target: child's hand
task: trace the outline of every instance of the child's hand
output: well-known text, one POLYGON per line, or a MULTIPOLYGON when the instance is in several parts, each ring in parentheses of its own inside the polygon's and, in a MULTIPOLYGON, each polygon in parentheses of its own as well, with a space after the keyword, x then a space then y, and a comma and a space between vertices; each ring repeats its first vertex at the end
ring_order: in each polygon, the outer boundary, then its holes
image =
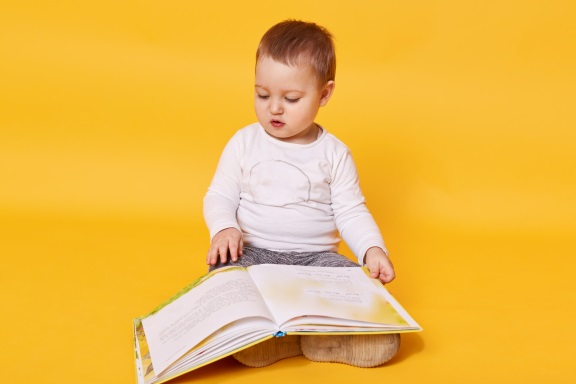
POLYGON ((235 228, 227 228, 217 233, 214 237, 213 237, 206 261, 208 265, 213 265, 217 264, 219 256, 221 264, 227 262, 228 253, 230 253, 231 260, 235 262, 242 254, 243 244, 241 232, 235 228))
POLYGON ((395 273, 394 268, 391 262, 386 254, 381 248, 377 247, 373 247, 368 249, 364 258, 365 264, 368 268, 370 272, 372 278, 378 278, 385 284, 391 282, 395 277, 395 273))

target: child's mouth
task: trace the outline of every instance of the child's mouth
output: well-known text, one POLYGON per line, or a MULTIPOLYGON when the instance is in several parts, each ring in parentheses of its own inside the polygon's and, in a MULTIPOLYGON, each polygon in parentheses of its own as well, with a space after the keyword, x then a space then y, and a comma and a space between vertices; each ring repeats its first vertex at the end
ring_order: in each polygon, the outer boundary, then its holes
POLYGON ((277 120, 271 120, 270 123, 273 127, 278 128, 280 128, 284 126, 286 124, 282 122, 277 120))

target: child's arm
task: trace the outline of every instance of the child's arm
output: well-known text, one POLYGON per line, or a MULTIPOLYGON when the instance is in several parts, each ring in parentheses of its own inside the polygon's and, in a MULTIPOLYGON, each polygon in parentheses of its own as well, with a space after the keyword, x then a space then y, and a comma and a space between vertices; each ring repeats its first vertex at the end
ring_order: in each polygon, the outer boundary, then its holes
POLYGON ((368 249, 364 258, 364 263, 368 268, 371 274, 371 278, 378 278, 385 284, 391 282, 395 277, 395 273, 394 268, 390 260, 386 254, 381 248, 377 247, 372 247, 368 249))
POLYGON ((203 212, 206 223, 210 233, 211 241, 209 250, 206 259, 207 264, 214 265, 218 262, 219 256, 222 263, 226 262, 229 254, 234 262, 242 253, 242 235, 235 215, 240 202, 241 163, 242 151, 241 141, 237 133, 227 144, 221 156, 213 179, 204 200, 203 212))
POLYGON ((216 265, 219 257, 221 263, 226 263, 229 252, 232 261, 237 261, 238 257, 242 255, 243 246, 242 235, 240 231, 235 228, 227 228, 217 233, 213 238, 209 249, 206 261, 208 265, 216 265))
POLYGON ((367 264, 370 258, 371 271, 376 272, 380 265, 386 266, 385 271, 392 272, 391 276, 385 278, 390 282, 393 278, 393 269, 387 257, 387 250, 377 224, 366 206, 364 197, 359 185, 358 174, 350 152, 347 148, 341 155, 332 172, 332 180, 330 185, 333 211, 336 224, 342 238, 357 257, 359 264, 367 264))

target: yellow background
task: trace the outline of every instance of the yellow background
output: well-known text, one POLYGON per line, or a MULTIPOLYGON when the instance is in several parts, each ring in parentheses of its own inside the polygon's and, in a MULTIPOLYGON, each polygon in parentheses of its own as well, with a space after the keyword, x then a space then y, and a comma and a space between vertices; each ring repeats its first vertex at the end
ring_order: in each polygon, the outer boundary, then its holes
POLYGON ((575 285, 576 193, 575 166, 576 12, 573 0, 433 1, 239 1, 0 1, 0 288, 1 292, 0 349, 3 383, 133 383, 131 318, 144 314, 205 271, 204 258, 209 239, 201 216, 202 200, 224 144, 237 129, 255 121, 252 103, 254 51, 265 29, 287 17, 315 21, 329 28, 336 37, 338 60, 336 93, 317 120, 352 147, 368 203, 387 240, 399 276, 389 289, 424 328, 424 333, 405 335, 399 355, 388 366, 367 370, 336 364, 314 364, 300 357, 257 370, 242 367, 229 358, 178 379, 176 383, 232 382, 237 383, 329 382, 576 383, 575 285))

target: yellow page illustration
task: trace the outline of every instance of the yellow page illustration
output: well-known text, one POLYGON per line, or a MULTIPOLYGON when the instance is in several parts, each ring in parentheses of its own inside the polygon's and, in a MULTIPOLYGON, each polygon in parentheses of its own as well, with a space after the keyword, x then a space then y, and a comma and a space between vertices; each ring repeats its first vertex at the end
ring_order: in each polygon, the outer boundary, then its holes
POLYGON ((332 325, 372 327, 382 326, 405 327, 419 327, 398 305, 382 284, 368 277, 363 269, 358 267, 345 268, 339 267, 313 267, 274 265, 249 266, 249 272, 281 329, 286 331, 289 327, 301 324, 310 325, 332 325))

